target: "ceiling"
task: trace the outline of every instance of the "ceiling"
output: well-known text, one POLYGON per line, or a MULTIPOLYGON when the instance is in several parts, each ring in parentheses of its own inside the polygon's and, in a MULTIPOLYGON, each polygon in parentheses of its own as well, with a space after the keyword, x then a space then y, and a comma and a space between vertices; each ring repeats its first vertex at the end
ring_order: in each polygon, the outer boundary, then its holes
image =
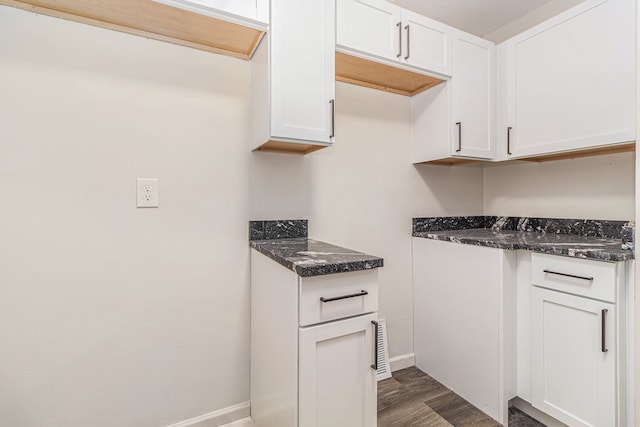
MULTIPOLYGON (((537 9, 550 3, 567 3, 566 0, 391 0, 393 3, 467 32, 483 37, 532 12, 537 9)), ((574 0, 570 3, 578 3, 574 0)))

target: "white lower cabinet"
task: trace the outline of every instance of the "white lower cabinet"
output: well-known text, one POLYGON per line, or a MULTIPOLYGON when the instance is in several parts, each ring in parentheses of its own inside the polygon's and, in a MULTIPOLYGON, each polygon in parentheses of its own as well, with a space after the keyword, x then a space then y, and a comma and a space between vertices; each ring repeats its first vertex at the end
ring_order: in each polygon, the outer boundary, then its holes
POLYGON ((532 330, 532 400, 533 406, 561 421, 572 426, 616 426, 616 362, 617 358, 616 333, 616 305, 535 287, 533 291, 532 330))
POLYGON ((507 408, 511 399, 518 397, 515 404, 525 410, 532 407, 557 420, 571 427, 630 427, 634 418, 632 399, 633 393, 633 361, 626 355, 632 350, 633 304, 633 262, 610 262, 536 253, 522 250, 505 250, 413 237, 414 329, 415 365, 501 423, 507 425, 507 408))
POLYGON ((300 328, 299 341, 299 361, 300 377, 299 394, 300 426, 327 427, 368 427, 376 425, 376 383, 375 372, 371 367, 375 352, 372 346, 375 329, 373 321, 378 317, 374 314, 303 328, 300 328))
POLYGON ((533 284, 531 296, 531 402, 534 407, 571 426, 619 426, 626 427, 626 339, 625 292, 626 274, 625 263, 612 263, 533 253, 531 257, 531 280, 533 284))
POLYGON ((414 325, 414 347, 416 366, 502 424, 507 426, 508 418, 507 413, 509 400, 515 396, 515 361, 516 347, 515 252, 497 249, 413 237, 414 325))
POLYGON ((375 348, 378 274, 377 269, 332 274, 312 277, 301 277, 253 249, 251 255, 251 415, 254 427, 374 427, 377 422, 376 407, 377 391, 375 363, 377 357, 375 348))

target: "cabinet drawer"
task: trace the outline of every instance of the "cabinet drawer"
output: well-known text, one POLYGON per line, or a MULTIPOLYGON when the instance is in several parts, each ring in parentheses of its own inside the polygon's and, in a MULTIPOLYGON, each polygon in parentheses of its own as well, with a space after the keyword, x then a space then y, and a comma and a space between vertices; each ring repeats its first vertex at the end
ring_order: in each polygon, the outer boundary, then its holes
POLYGON ((305 326, 377 311, 378 303, 378 269, 368 270, 301 278, 299 282, 300 290, 299 320, 300 326, 305 326))
POLYGON ((534 253, 531 255, 532 269, 532 283, 535 285, 572 294, 614 303, 616 302, 616 274, 617 264, 613 263, 558 256, 534 253))

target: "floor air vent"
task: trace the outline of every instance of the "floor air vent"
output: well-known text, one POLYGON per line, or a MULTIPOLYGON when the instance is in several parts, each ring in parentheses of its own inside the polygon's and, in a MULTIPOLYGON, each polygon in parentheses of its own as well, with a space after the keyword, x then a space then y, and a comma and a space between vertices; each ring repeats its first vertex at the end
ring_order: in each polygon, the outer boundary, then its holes
POLYGON ((377 364, 378 368, 377 373, 377 381, 392 377, 391 372, 389 360, 388 355, 387 334, 386 321, 385 319, 379 319, 378 322, 379 325, 378 330, 377 364))

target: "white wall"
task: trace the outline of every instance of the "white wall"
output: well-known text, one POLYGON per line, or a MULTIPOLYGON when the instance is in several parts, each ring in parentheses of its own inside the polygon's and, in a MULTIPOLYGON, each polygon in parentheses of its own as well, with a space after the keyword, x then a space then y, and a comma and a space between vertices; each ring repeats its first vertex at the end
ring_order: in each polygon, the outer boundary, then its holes
POLYGON ((412 352, 410 218, 421 215, 476 214, 482 210, 482 169, 410 165, 409 99, 399 96, 346 85, 337 85, 337 146, 306 157, 249 152, 250 63, 239 60, 0 6, 0 362, 0 423, 15 427, 40 425, 153 426, 167 425, 249 400, 249 287, 247 225, 249 219, 309 217, 312 236, 384 256, 386 266, 381 271, 381 314, 389 320, 391 357, 412 352), (160 209, 135 209, 135 178, 159 178, 160 209))
POLYGON ((490 168, 411 165, 409 100, 405 97, 344 84, 337 84, 336 146, 304 157, 249 152, 250 66, 248 62, 0 6, 0 411, 2 422, 15 427, 39 425, 162 426, 249 400, 249 287, 247 225, 249 219, 309 217, 311 236, 384 257, 386 266, 380 270, 380 315, 388 320, 391 357, 412 353, 411 217, 483 213, 519 214, 526 193, 539 199, 525 214, 578 216, 576 207, 560 200, 577 191, 591 217, 628 218, 634 188, 618 188, 634 170, 630 155, 578 160, 570 175, 573 183, 559 186, 566 174, 563 161, 537 165, 507 165, 490 168), (135 209, 135 177, 160 178, 160 209, 135 209), (584 166, 597 166, 600 175, 584 172, 584 166), (596 208, 601 198, 617 207, 596 208), (556 176, 536 184, 531 180, 556 176))
POLYGON ((536 163, 532 162, 511 162, 507 164, 491 166, 484 169, 484 214, 489 215, 499 215, 619 220, 635 220, 635 160, 634 153, 621 153, 611 155, 536 163))
POLYGON ((410 98, 342 83, 336 84, 336 146, 309 155, 312 177, 312 205, 310 213, 310 233, 313 237, 383 257, 385 265, 380 271, 380 292, 379 315, 387 320, 390 356, 394 357, 413 353, 413 331, 411 253, 411 219, 416 216, 469 215, 482 214, 482 169, 477 167, 464 167, 454 168, 426 165, 411 165, 410 98))
POLYGON ((161 426, 249 400, 249 295, 247 228, 250 154, 247 149, 250 67, 248 62, 0 6, 0 415, 0 426, 161 426), (160 209, 135 209, 135 177, 159 178, 160 209))

